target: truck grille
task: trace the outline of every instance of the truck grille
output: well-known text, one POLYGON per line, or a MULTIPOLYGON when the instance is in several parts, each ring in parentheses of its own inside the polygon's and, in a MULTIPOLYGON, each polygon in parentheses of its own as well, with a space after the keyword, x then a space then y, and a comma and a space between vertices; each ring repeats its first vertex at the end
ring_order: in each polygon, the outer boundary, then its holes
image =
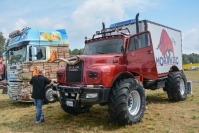
POLYGON ((8 93, 10 97, 10 98, 17 97, 18 97, 19 93, 19 89, 18 85, 19 87, 19 82, 9 82, 8 93))
POLYGON ((83 61, 81 60, 80 62, 75 65, 67 65, 66 70, 66 81, 69 82, 82 82, 83 76, 83 61))

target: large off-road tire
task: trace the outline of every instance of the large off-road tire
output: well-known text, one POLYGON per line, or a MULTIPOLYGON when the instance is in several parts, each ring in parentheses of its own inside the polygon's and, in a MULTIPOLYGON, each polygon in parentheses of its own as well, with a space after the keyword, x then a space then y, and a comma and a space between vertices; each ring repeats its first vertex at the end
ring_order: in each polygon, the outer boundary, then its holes
POLYGON ((82 113, 88 112, 90 110, 91 106, 82 106, 78 108, 70 107, 66 106, 65 104, 61 104, 61 108, 66 112, 70 114, 76 115, 82 113))
POLYGON ((173 72, 169 74, 168 77, 167 81, 165 85, 165 89, 167 92, 167 93, 169 100, 174 101, 181 101, 186 99, 188 91, 187 82, 187 80, 185 74, 182 72, 173 72))
POLYGON ((57 99, 54 97, 53 88, 52 86, 48 86, 46 87, 45 96, 44 103, 47 103, 45 104, 50 103, 54 103, 57 99))
POLYGON ((129 124, 137 123, 138 122, 143 118, 145 109, 146 103, 145 91, 141 83, 132 78, 128 78, 130 79, 124 79, 117 82, 115 84, 111 90, 109 97, 108 106, 108 111, 111 117, 119 123, 124 125, 129 124))

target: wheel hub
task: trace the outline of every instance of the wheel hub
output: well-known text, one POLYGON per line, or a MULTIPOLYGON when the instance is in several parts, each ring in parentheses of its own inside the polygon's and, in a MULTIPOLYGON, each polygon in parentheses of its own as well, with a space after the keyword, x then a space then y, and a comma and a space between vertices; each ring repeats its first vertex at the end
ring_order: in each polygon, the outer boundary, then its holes
POLYGON ((49 88, 46 92, 46 98, 47 100, 52 102, 53 100, 54 102, 54 98, 55 99, 53 95, 53 91, 52 88, 49 88))
POLYGON ((136 115, 139 111, 141 104, 140 94, 135 90, 131 92, 129 96, 128 103, 128 110, 131 115, 136 115))
POLYGON ((184 80, 182 78, 180 81, 180 91, 181 95, 184 95, 185 91, 185 87, 184 80))

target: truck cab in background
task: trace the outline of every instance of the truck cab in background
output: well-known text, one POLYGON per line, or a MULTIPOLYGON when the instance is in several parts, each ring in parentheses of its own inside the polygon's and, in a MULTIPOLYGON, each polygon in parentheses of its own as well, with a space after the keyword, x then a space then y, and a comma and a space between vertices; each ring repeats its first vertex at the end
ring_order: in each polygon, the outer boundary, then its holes
MULTIPOLYGON (((6 47, 7 60, 6 65, 7 68, 8 94, 11 99, 16 101, 29 102, 34 102, 31 98, 32 87, 28 83, 32 76, 40 69, 44 69, 46 72, 45 76, 51 79, 56 79, 56 71, 61 68, 65 66, 64 62, 57 61, 53 62, 50 61, 51 56, 55 56, 61 58, 69 58, 68 38, 65 29, 55 30, 47 29, 25 28, 21 30, 17 30, 9 34, 9 41, 6 47)), ((46 86, 46 94, 45 101, 46 103, 55 101, 54 96, 53 98, 54 90, 55 89, 50 86, 46 86)))

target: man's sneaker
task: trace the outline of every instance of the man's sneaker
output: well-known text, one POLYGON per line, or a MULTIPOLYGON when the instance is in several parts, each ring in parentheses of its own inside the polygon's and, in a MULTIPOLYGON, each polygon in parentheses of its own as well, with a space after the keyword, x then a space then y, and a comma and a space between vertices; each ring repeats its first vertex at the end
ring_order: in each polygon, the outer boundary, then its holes
POLYGON ((42 122, 44 122, 44 114, 42 114, 40 120, 42 122))
POLYGON ((44 122, 44 118, 43 118, 39 121, 44 122))
POLYGON ((36 124, 40 123, 40 121, 35 121, 36 124))

